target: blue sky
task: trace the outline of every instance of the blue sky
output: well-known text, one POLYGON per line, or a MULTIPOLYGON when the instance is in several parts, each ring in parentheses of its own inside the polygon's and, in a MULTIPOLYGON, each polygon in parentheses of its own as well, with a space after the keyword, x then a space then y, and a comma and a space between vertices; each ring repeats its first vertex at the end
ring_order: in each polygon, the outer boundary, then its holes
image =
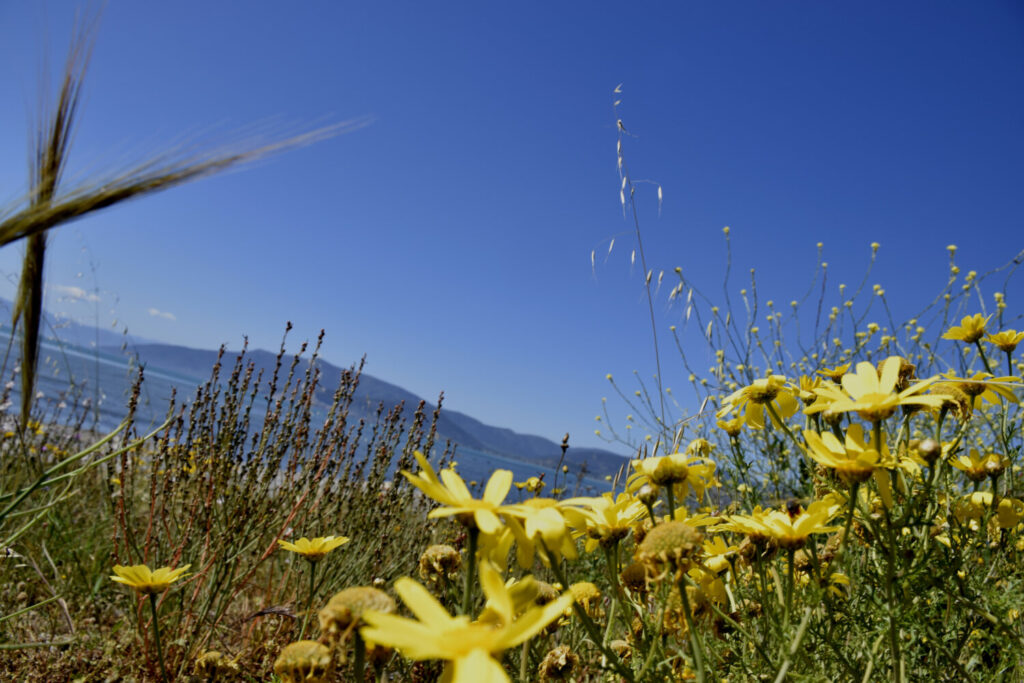
MULTIPOLYGON (((650 268, 676 268, 709 290, 719 289, 725 258, 721 229, 731 226, 735 272, 757 266, 761 295, 784 302, 802 295, 813 273, 820 240, 833 282, 858 282, 875 240, 882 244, 872 281, 885 285, 896 311, 916 309, 946 283, 946 244, 959 245, 958 262, 981 272, 1006 262, 1024 246, 1024 12, 1018 2, 702 3, 279 3, 140 3, 110 0, 101 21, 72 159, 82 173, 124 164, 180 141, 259 126, 288 130, 368 116, 372 124, 340 137, 86 219, 54 233, 48 270, 50 308, 110 324, 114 319, 137 335, 195 347, 238 346, 246 333, 255 347, 276 348, 287 320, 294 322, 293 342, 327 329, 326 358, 343 365, 367 354, 368 372, 431 398, 444 389, 448 406, 501 426, 590 445, 608 374, 650 376, 654 367, 640 267, 631 267, 632 229, 619 206, 613 88, 623 83, 619 112, 629 132, 625 154, 634 177, 652 179, 665 189, 659 217, 653 186, 641 185, 640 210, 650 268), (76 300, 60 287, 97 291, 100 302, 76 300)), ((61 64, 78 2, 13 0, 0 6, 0 71, 9 104, 0 110, 0 199, 15 201, 25 190, 26 136, 36 108, 41 63, 61 64)), ((0 251, 1 275, 16 278, 19 250, 0 251)), ((661 299, 658 325, 666 328, 682 315, 661 299)), ((681 376, 674 354, 663 353, 669 385, 681 376)), ((1010 312, 1019 313, 1020 297, 1009 291, 1010 312)), ((0 277, 0 296, 10 296, 14 286, 0 277)))

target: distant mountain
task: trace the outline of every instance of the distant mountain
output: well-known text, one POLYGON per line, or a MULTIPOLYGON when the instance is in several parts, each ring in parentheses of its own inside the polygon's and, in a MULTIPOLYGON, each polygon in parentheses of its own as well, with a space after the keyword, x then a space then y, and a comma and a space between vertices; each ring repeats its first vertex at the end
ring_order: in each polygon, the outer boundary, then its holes
MULTIPOLYGON (((140 363, 164 374, 164 379, 177 387, 179 396, 187 400, 193 390, 208 379, 218 354, 214 351, 153 342, 127 333, 101 329, 44 311, 42 336, 51 350, 62 348, 83 359, 83 363, 100 362, 100 356, 124 359, 126 354, 136 355, 140 363)), ((442 408, 437 428, 439 444, 448 440, 461 447, 512 460, 552 468, 558 465, 561 454, 560 444, 553 440, 486 424, 464 413, 442 408)), ((365 418, 371 421, 381 403, 388 409, 403 402, 404 417, 410 418, 422 398, 399 386, 363 372, 350 412, 355 419, 365 418)), ((564 463, 577 473, 583 466, 595 478, 615 474, 627 460, 612 452, 600 449, 574 447, 570 445, 564 463)), ((315 399, 323 408, 329 406, 341 378, 342 368, 318 358, 321 380, 315 399)), ((124 396, 130 383, 126 375, 110 371, 96 376, 100 393, 115 397, 124 396)), ((268 377, 276 363, 276 354, 258 349, 246 352, 246 358, 268 377)), ((105 409, 117 421, 125 406, 118 397, 104 402, 105 409)), ((12 302, 0 297, 0 319, 10 320, 12 302)), ((60 381, 44 374, 39 378, 50 383, 48 389, 60 390, 60 381)), ((431 401, 425 401, 425 409, 429 415, 437 404, 431 401)), ((84 372, 80 367, 78 374, 90 378, 94 372, 84 372)), ((235 353, 227 353, 225 362, 230 362, 235 353)))
MULTIPOLYGON (((63 314, 53 314, 44 310, 41 332, 42 338, 86 348, 131 346, 138 343, 149 343, 151 340, 128 333, 127 329, 118 332, 80 323, 63 314)), ((13 304, 10 300, 0 297, 0 320, 10 321, 13 304)))
MULTIPOLYGON (((447 440, 466 448, 523 462, 550 467, 557 467, 561 454, 560 444, 544 437, 518 433, 506 428, 491 426, 461 412, 442 408, 437 429, 440 442, 447 440)), ((159 369, 194 379, 196 386, 208 378, 218 352, 159 343, 133 344, 132 349, 143 366, 151 364, 159 369)), ((405 416, 409 418, 423 399, 410 391, 363 372, 350 411, 355 419, 372 417, 382 402, 386 409, 403 402, 405 416)), ((595 476, 614 475, 627 460, 611 451, 589 448, 575 448, 570 445, 564 463, 576 472, 585 464, 587 470, 595 476)), ((321 372, 320 384, 314 400, 324 407, 329 405, 341 378, 342 368, 318 358, 317 365, 321 372)), ((258 349, 246 352, 246 358, 267 376, 274 370, 277 354, 258 349)), ((437 404, 425 400, 425 410, 430 414, 437 404)), ((111 352, 121 347, 104 349, 111 352)), ((230 359, 234 354, 228 353, 225 358, 230 359)))

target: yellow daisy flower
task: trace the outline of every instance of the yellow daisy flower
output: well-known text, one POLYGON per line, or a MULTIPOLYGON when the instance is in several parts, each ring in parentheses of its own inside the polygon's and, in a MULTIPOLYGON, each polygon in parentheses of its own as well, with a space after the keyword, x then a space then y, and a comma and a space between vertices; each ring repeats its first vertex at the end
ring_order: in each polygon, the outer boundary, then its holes
POLYGON ((703 544, 703 555, 702 568, 716 575, 720 574, 730 566, 729 562, 729 558, 737 554, 740 548, 735 545, 730 545, 720 536, 716 536, 710 539, 706 538, 703 544))
POLYGON ((628 536, 633 524, 642 519, 646 512, 645 506, 636 497, 624 492, 615 497, 610 492, 598 497, 567 499, 564 503, 563 515, 578 534, 586 536, 585 551, 591 552, 599 547, 611 547, 617 542, 628 536))
POLYGON ((745 421, 742 415, 731 419, 725 420, 716 420, 716 425, 725 431, 728 436, 733 437, 738 436, 742 431, 745 421))
POLYGON ((1024 331, 1020 332, 1010 329, 994 334, 986 335, 985 341, 997 347, 1001 350, 1008 353, 1012 353, 1020 342, 1024 341, 1024 331))
POLYGON ((805 509, 795 512, 778 510, 756 511, 751 515, 735 515, 727 517, 728 523, 712 528, 713 531, 724 530, 738 531, 747 534, 754 543, 771 540, 781 548, 788 550, 795 550, 803 547, 811 534, 834 533, 842 528, 837 526, 828 526, 827 523, 839 512, 840 506, 832 499, 826 498, 812 503, 805 509))
POLYGON ((950 394, 957 396, 966 397, 968 411, 978 409, 982 401, 994 404, 1001 403, 1003 399, 1016 403, 1020 403, 1013 390, 1021 385, 1020 378, 1013 376, 996 377, 986 372, 976 372, 966 377, 961 377, 951 371, 942 375, 942 380, 933 385, 930 391, 939 394, 950 394))
POLYGON ((844 363, 833 368, 823 368, 816 373, 834 381, 839 381, 849 370, 852 364, 848 363, 844 363))
POLYGON ((636 472, 628 478, 626 487, 632 494, 647 483, 657 486, 674 486, 673 493, 681 499, 691 491, 698 499, 703 498, 706 488, 718 485, 714 480, 715 463, 707 459, 682 453, 675 453, 670 455, 651 457, 631 461, 636 472))
POLYGON ((152 594, 161 593, 168 589, 170 584, 183 577, 191 564, 179 568, 161 567, 154 571, 145 565, 124 566, 116 565, 112 568, 116 575, 109 577, 114 581, 131 587, 141 594, 152 594))
POLYGON ((303 537, 293 543, 282 540, 276 541, 284 549, 301 555, 310 562, 315 562, 321 559, 330 551, 350 541, 348 537, 331 535, 331 536, 310 539, 303 537))
POLYGON ((812 414, 828 410, 833 413, 856 411, 862 419, 875 423, 888 418, 901 406, 927 406, 938 407, 944 400, 938 397, 917 395, 930 385, 929 381, 917 383, 900 392, 896 391, 902 360, 899 356, 891 356, 883 362, 880 373, 871 362, 858 362, 856 373, 846 373, 841 379, 842 389, 836 386, 824 386, 816 389, 816 393, 827 400, 820 400, 805 409, 805 413, 812 414))
POLYGON ((819 434, 811 430, 804 430, 804 436, 808 445, 807 456, 826 467, 834 470, 842 482, 849 486, 867 480, 879 465, 880 454, 873 448, 868 447, 860 424, 853 424, 847 430, 845 444, 840 442, 830 431, 819 434))
POLYGON ((715 415, 720 418, 743 408, 743 416, 747 425, 755 429, 762 429, 764 425, 764 418, 766 411, 774 424, 778 422, 770 410, 766 410, 765 406, 770 405, 781 419, 786 419, 795 413, 798 407, 798 403, 794 395, 794 390, 786 384, 785 377, 778 375, 770 375, 736 391, 724 399, 722 409, 715 415))
MULTIPOLYGON (((816 377, 800 376, 797 381, 798 392, 798 396, 804 405, 809 405, 817 400, 818 396, 814 390, 821 386, 822 382, 821 378, 816 377)), ((849 368, 848 364, 844 367, 849 368)))
POLYGON ((480 565, 480 582, 492 611, 498 616, 497 623, 471 622, 467 616, 451 616, 428 590, 410 578, 402 577, 395 582, 395 590, 416 619, 368 611, 362 617, 369 625, 361 628, 363 639, 398 649, 405 657, 415 660, 439 659, 447 662, 443 680, 453 683, 508 683, 510 679, 496 657, 506 650, 529 640, 562 614, 572 603, 572 594, 566 594, 541 607, 532 607, 516 617, 514 600, 497 571, 485 562, 480 565))
POLYGON ((1003 456, 995 453, 990 453, 984 456, 980 455, 977 449, 971 449, 968 455, 961 455, 949 462, 953 467, 962 471, 973 482, 980 482, 991 476, 995 476, 1002 473, 1009 464, 1009 460, 1003 456))
POLYGON ((482 498, 478 500, 473 498, 463 479, 451 468, 442 470, 439 478, 423 454, 418 451, 413 453, 422 471, 415 475, 402 469, 402 473, 405 478, 429 497, 441 503, 443 507, 432 510, 427 516, 433 518, 456 515, 462 525, 478 528, 484 534, 493 534, 503 526, 496 513, 512 486, 513 474, 508 470, 498 469, 493 472, 485 488, 482 498))
POLYGON ((965 316, 961 321, 960 325, 951 327, 946 333, 942 335, 942 339, 955 340, 959 340, 968 343, 974 343, 983 337, 986 332, 986 325, 991 316, 984 317, 980 314, 976 314, 972 316, 965 316))
MULTIPOLYGON (((545 549, 557 558, 566 557, 572 559, 577 557, 576 547, 561 508, 565 504, 553 499, 536 497, 529 499, 520 504, 500 508, 516 540, 517 558, 521 567, 528 568, 532 565, 538 542, 542 542, 545 549)), ((547 562, 546 554, 539 553, 543 562, 547 562)))

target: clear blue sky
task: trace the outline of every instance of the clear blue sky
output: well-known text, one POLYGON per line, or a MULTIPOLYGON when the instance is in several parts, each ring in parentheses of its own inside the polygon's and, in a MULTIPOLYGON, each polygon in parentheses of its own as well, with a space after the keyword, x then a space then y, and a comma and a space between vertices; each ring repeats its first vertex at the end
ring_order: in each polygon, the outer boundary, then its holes
MULTIPOLYGON (((651 268, 678 267, 706 288, 718 290, 724 261, 721 227, 731 225, 737 273, 756 265, 763 296, 785 302, 802 294, 813 272, 818 240, 824 243, 834 283, 858 281, 874 240, 883 244, 875 275, 897 307, 916 308, 946 282, 946 244, 958 243, 960 264, 981 271, 1004 263, 1024 245, 1024 10, 1019 2, 735 2, 649 3, 133 2, 110 0, 101 19, 73 160, 84 171, 123 164, 188 136, 270 122, 291 127, 370 116, 374 123, 350 134, 95 216, 55 232, 48 272, 51 309, 128 326, 134 334, 196 347, 238 346, 244 333, 258 347, 276 348, 287 319, 296 324, 293 340, 310 339, 327 328, 326 358, 344 365, 367 353, 368 372, 431 398, 444 389, 448 406, 495 424, 556 439, 569 430, 577 444, 591 444, 601 397, 610 394, 604 374, 654 373, 640 268, 630 268, 631 229, 619 206, 612 90, 623 82, 621 116, 631 133, 625 152, 634 177, 655 179, 665 190, 660 218, 651 187, 640 205, 651 268), (100 303, 74 300, 58 287, 98 288, 100 303), (617 236, 615 251, 604 260, 609 238, 617 236)), ((62 63, 77 2, 11 0, 0 5, 0 73, 7 97, 0 113, 0 198, 13 200, 25 191, 26 135, 36 108, 41 62, 62 63)), ((1 274, 15 278, 20 256, 17 248, 0 251, 1 274)), ((661 299, 660 324, 666 328, 682 314, 661 299)), ((664 353, 669 385, 681 379, 672 353, 664 353)), ((14 287, 0 278, 0 295, 10 296, 14 287)), ((1007 299, 1015 315, 1024 296, 1007 299)))

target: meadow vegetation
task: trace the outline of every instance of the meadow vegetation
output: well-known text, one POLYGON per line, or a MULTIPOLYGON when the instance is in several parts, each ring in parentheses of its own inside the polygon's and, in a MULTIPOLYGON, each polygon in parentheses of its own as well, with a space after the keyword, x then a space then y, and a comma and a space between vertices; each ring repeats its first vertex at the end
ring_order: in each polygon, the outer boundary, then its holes
MULTIPOLYGON (((833 286, 821 261, 806 297, 780 306, 763 297, 754 278, 736 290, 726 276, 724 300, 718 303, 676 268, 668 299, 682 314, 672 333, 693 397, 674 392, 657 377, 630 390, 608 376, 629 415, 621 427, 612 406, 599 418, 602 435, 630 444, 636 453, 600 497, 567 497, 561 476, 517 482, 503 469, 476 487, 461 479, 452 449, 434 443, 438 412, 403 421, 400 407, 380 406, 373 422, 348 419, 360 368, 344 373, 324 420, 313 419, 319 344, 289 356, 282 347, 275 372, 262 377, 243 353, 224 359, 187 402, 172 401, 165 423, 145 433, 129 418, 112 435, 97 435, 83 416, 61 407, 6 416, 0 448, 0 676, 11 680, 378 681, 909 681, 1024 681, 1024 521, 1021 314, 1010 313, 1012 278, 1024 255, 989 273, 962 272, 950 245, 947 283, 915 316, 896 322, 881 285, 833 286), (711 364, 694 361, 697 338, 711 364)), ((623 207, 634 207, 634 188, 623 169, 623 207)), ((656 278, 643 261, 648 292, 656 278)))
POLYGON ((1010 328, 1005 288, 986 292, 984 282, 1009 281, 1020 258, 985 276, 960 272, 951 246, 948 285, 920 315, 898 325, 888 320, 883 287, 846 292, 837 307, 813 300, 822 317, 814 338, 801 350, 783 336, 799 324, 799 301, 784 315, 768 300, 755 318, 756 282, 741 293, 750 315, 712 305, 680 277, 684 316, 710 345, 714 364, 690 377, 703 412, 663 420, 654 392, 675 396, 669 388, 620 389, 632 429, 604 428, 623 439, 636 429, 636 456, 601 497, 566 498, 558 479, 517 482, 503 469, 475 489, 459 478, 452 451, 434 444, 435 413, 403 423, 399 410, 381 406, 374 424, 347 420, 360 368, 345 372, 324 422, 312 422, 317 353, 281 354, 274 374, 260 377, 243 352, 219 365, 188 402, 171 404, 166 423, 144 435, 129 421, 102 440, 66 415, 41 415, 23 428, 10 418, 2 443, 0 644, 6 675, 29 680, 362 680, 686 680, 1021 680, 1024 639, 1021 624, 1024 535, 1020 333, 1010 328))

